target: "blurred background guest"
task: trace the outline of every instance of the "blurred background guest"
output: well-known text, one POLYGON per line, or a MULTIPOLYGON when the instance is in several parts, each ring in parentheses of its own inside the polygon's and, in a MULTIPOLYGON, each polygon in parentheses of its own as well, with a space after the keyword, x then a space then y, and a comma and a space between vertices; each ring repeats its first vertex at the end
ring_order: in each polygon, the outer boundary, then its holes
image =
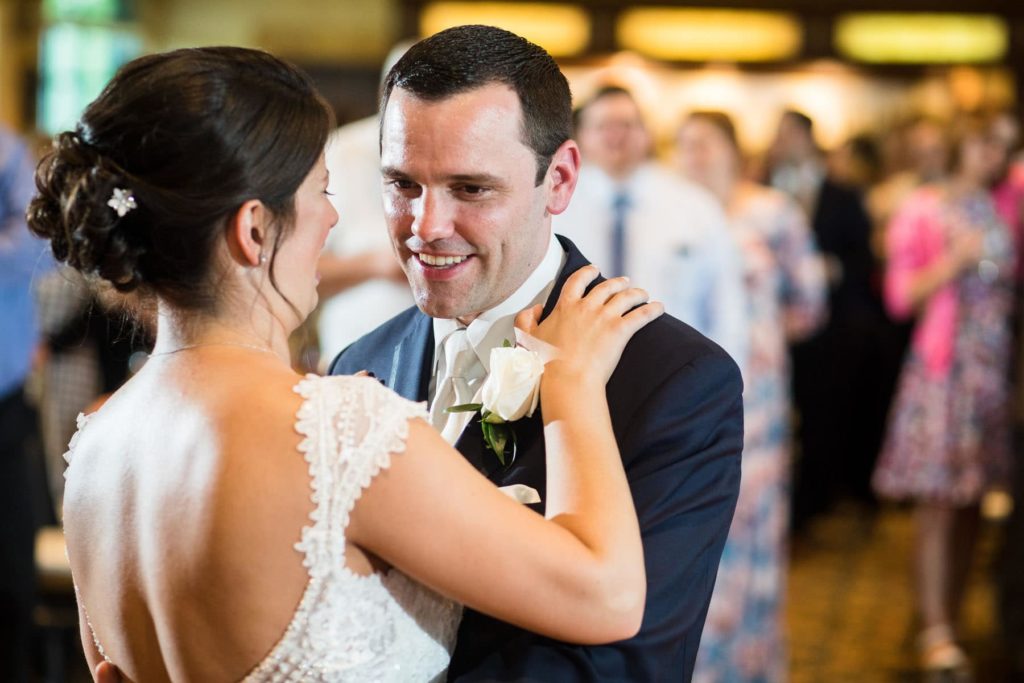
POLYGON ((732 119, 720 112, 704 111, 690 114, 683 123, 677 137, 678 158, 685 177, 714 193, 726 210, 728 229, 741 248, 750 328, 750 350, 744 372, 744 436, 743 473, 737 507, 723 555, 698 655, 694 681, 703 682, 784 681, 787 663, 782 620, 786 568, 790 473, 789 426, 790 415, 788 342, 812 333, 826 317, 826 287, 824 269, 802 210, 785 194, 742 178, 742 159, 732 119))
POLYGON ((1018 284, 1019 289, 1024 265, 1024 187, 1024 164, 1016 157, 1020 150, 1021 134, 1019 121, 1014 113, 1006 109, 992 114, 990 118, 990 138, 999 157, 998 170, 991 185, 991 192, 997 211, 1009 230, 1014 241, 1018 284))
POLYGON ((30 680, 29 654, 35 584, 34 541, 36 528, 44 522, 48 505, 44 487, 39 487, 42 460, 36 411, 25 396, 25 385, 37 351, 38 331, 32 287, 35 277, 50 269, 52 262, 42 242, 31 236, 26 225, 25 212, 34 192, 34 162, 24 142, 5 128, 0 127, 0 654, 5 680, 18 682, 30 680))
POLYGON ((858 190, 862 193, 866 192, 879 182, 883 172, 881 154, 873 137, 867 134, 861 133, 849 138, 827 156, 828 176, 841 185, 858 190))
POLYGON ((911 193, 923 184, 936 182, 942 179, 947 172, 949 157, 949 146, 946 127, 937 120, 926 117, 918 117, 894 133, 899 139, 898 152, 894 161, 895 168, 868 192, 866 201, 873 225, 872 244, 879 255, 884 259, 885 231, 893 215, 911 193))
POLYGON ((799 415, 798 437, 799 455, 796 461, 793 502, 793 524, 801 529, 812 517, 824 511, 843 493, 870 500, 869 478, 883 430, 885 413, 878 409, 878 394, 883 378, 876 351, 881 304, 871 285, 876 264, 870 246, 871 223, 858 190, 835 183, 828 175, 825 160, 815 140, 813 121, 801 112, 790 110, 782 114, 774 140, 768 152, 768 177, 772 185, 796 199, 808 216, 816 242, 824 257, 829 288, 829 319, 820 333, 792 347, 794 401, 799 415))
POLYGON ((1019 461, 1020 445, 1024 439, 1024 338, 1022 328, 1024 273, 1024 166, 1018 157, 1020 150, 1020 122, 1012 111, 1004 110, 993 115, 991 133, 1000 155, 1000 170, 991 190, 997 210, 1014 237, 1017 259, 1015 304, 1013 311, 1013 326, 1012 361, 1010 373, 1014 388, 1015 453, 1019 455, 1011 482, 1012 508, 1006 527, 1006 538, 998 564, 998 613, 1004 648, 1008 656, 1008 675, 1014 681, 1024 681, 1024 542, 1024 504, 1024 468, 1019 461))
POLYGON ((918 317, 874 480, 875 489, 886 498, 913 500, 916 510, 915 579, 921 628, 918 640, 920 663, 925 672, 967 672, 968 663, 958 641, 955 629, 973 555, 981 497, 994 483, 1005 481, 1010 459, 1010 424, 1008 372, 1015 250, 1007 227, 1000 217, 988 189, 1000 170, 1000 154, 986 122, 972 117, 960 122, 952 148, 951 173, 946 181, 916 190, 897 213, 889 227, 885 301, 894 315, 906 317, 917 311, 918 317))
MULTIPOLYGON (((866 191, 865 202, 871 221, 871 245, 878 267, 872 284, 876 291, 881 292, 885 266, 889 257, 886 244, 887 228, 893 216, 915 190, 923 185, 941 182, 948 172, 950 155, 947 125, 934 118, 918 116, 901 126, 897 126, 891 135, 900 141, 889 173, 866 191)), ((875 402, 877 419, 883 423, 887 420, 915 322, 913 313, 908 317, 897 317, 883 310, 875 326, 877 343, 873 346, 880 379, 875 402)), ((881 440, 875 442, 875 451, 881 448, 881 440)), ((865 466, 873 466, 873 461, 865 460, 865 466)))
MULTIPOLYGON (((318 264, 320 306, 318 324, 320 358, 328 361, 354 341, 414 303, 407 280, 391 247, 383 213, 380 165, 379 116, 375 114, 337 128, 329 139, 325 157, 330 175, 329 196, 339 216, 338 225, 331 231, 318 264)), ((382 68, 382 79, 412 43, 405 40, 390 50, 382 68)))
POLYGON ((684 321, 722 346, 743 368, 749 345, 749 330, 739 251, 727 228, 724 212, 712 194, 651 159, 651 140, 641 112, 630 91, 610 85, 600 89, 576 110, 576 138, 580 147, 583 163, 573 200, 566 212, 554 218, 553 229, 574 241, 580 249, 608 277, 626 275, 649 292, 652 298, 664 302, 667 312, 684 321))

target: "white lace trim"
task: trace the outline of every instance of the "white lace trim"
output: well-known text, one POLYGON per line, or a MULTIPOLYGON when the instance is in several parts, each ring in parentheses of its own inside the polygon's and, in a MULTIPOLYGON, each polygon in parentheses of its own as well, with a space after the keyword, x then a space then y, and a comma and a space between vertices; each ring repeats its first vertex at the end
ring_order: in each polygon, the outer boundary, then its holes
MULTIPOLYGON (((76 430, 69 441, 68 447, 63 456, 64 461, 70 466, 74 451, 82 434, 92 415, 79 412, 76 418, 76 430)), ((77 603, 80 607, 93 643, 101 657, 107 662, 111 662, 103 647, 97 637, 86 608, 81 599, 77 583, 73 580, 73 588, 77 603)), ((70 561, 66 545, 64 551, 70 567, 70 561)), ((66 479, 68 472, 65 467, 64 475, 66 479)))
MULTIPOLYGON (((71 464, 74 449, 75 449, 83 431, 93 414, 79 413, 76 418, 76 430, 69 441, 67 449, 63 455, 63 458, 67 465, 71 464)), ((67 469, 65 469, 64 476, 67 477, 67 469)))
POLYGON ((308 464, 314 508, 295 548, 302 553, 311 580, 285 633, 264 660, 246 677, 246 681, 313 680, 425 680, 428 671, 443 674, 437 663, 439 646, 450 653, 462 609, 394 571, 363 576, 351 571, 345 563, 345 534, 353 508, 375 476, 390 466, 392 453, 404 453, 410 418, 427 418, 426 406, 404 400, 368 378, 336 377, 323 378, 308 374, 294 389, 304 400, 296 416, 296 431, 303 437, 298 447, 308 464), (345 638, 353 635, 345 629, 361 631, 354 647, 345 638), (417 628, 421 621, 433 634, 417 628), (324 608, 334 604, 333 613, 324 608))

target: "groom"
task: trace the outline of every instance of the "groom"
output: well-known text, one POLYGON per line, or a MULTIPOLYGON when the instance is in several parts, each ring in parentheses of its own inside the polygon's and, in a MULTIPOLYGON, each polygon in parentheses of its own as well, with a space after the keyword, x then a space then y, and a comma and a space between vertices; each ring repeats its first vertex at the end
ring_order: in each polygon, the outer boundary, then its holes
MULTIPOLYGON (((442 397, 430 410, 435 425, 452 440, 467 459, 498 486, 512 487, 533 510, 544 513, 545 453, 540 413, 514 423, 517 442, 504 464, 485 445, 477 415, 444 412, 445 404, 471 402, 487 374, 490 349, 514 338, 513 319, 518 311, 539 303, 550 311, 567 276, 588 263, 571 242, 551 234, 551 217, 567 208, 579 171, 579 150, 570 137, 571 97, 566 80, 547 52, 517 36, 494 27, 464 26, 443 31, 413 46, 386 77, 382 110, 381 149, 385 212, 393 245, 408 278, 418 307, 407 310, 344 350, 331 364, 332 375, 367 370, 400 394, 417 402, 442 397)), ((448 676, 452 681, 689 681, 716 573, 737 496, 742 442, 741 383, 736 365, 720 348, 667 314, 640 331, 628 345, 606 388, 612 421, 640 520, 648 581, 647 603, 641 631, 629 640, 601 646, 578 646, 544 638, 467 609, 448 676)))

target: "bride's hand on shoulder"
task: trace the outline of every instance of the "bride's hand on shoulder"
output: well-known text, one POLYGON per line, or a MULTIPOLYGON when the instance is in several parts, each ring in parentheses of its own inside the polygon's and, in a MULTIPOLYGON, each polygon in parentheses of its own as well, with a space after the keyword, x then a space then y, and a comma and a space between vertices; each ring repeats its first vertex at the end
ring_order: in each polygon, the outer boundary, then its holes
POLYGON ((572 274, 567 280, 552 312, 544 321, 539 320, 542 308, 538 306, 521 312, 516 319, 516 327, 527 335, 524 346, 537 345, 550 347, 545 372, 583 380, 595 380, 604 385, 616 367, 624 347, 636 332, 662 314, 665 310, 661 302, 650 302, 646 290, 630 286, 627 278, 612 278, 597 284, 588 293, 587 288, 599 275, 598 269, 591 264, 572 274))
POLYGON ((108 661, 104 661, 97 665, 94 671, 94 679, 95 683, 120 683, 125 680, 118 669, 108 661))

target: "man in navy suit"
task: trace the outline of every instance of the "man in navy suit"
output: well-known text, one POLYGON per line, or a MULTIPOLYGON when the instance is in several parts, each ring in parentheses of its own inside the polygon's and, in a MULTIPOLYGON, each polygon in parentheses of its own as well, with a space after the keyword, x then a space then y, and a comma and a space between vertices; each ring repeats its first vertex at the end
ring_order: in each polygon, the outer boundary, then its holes
MULTIPOLYGON (((461 334, 475 356, 463 375, 471 391, 477 391, 487 373, 489 350, 514 338, 513 319, 518 311, 536 304, 551 310, 568 275, 588 263, 571 242, 551 234, 551 216, 565 210, 575 186, 581 157, 571 138, 571 97, 566 80, 546 51, 513 34, 491 27, 465 26, 441 32, 411 48, 387 76, 382 109, 381 140, 385 211, 393 246, 409 280, 417 304, 344 350, 331 364, 332 375, 367 370, 407 399, 431 402, 441 378, 435 376, 449 336, 461 334)), ((448 676, 454 681, 688 681, 738 492, 742 438, 741 381, 737 367, 724 351, 682 322, 665 315, 641 330, 630 342, 606 388, 612 422, 635 502, 643 536, 648 586, 646 610, 640 632, 630 640, 599 646, 573 645, 541 637, 467 609, 448 676)), ((450 432, 452 419, 461 419, 453 441, 466 458, 498 486, 511 487, 538 513, 544 514, 545 454, 540 412, 514 423, 515 440, 502 461, 486 446, 477 414, 457 418, 434 406, 435 425, 450 432)))

